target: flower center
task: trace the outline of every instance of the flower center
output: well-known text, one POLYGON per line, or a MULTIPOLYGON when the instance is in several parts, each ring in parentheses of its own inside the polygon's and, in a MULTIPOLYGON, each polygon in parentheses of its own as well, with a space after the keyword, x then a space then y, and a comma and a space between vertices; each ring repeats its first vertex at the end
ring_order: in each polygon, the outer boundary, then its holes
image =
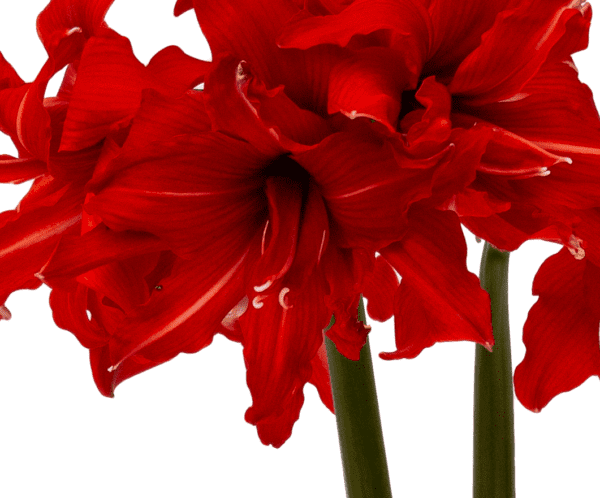
POLYGON ((288 179, 291 183, 295 183, 304 193, 308 188, 310 177, 308 173, 294 160, 287 156, 280 156, 268 165, 263 172, 263 175, 267 178, 283 178, 288 179))

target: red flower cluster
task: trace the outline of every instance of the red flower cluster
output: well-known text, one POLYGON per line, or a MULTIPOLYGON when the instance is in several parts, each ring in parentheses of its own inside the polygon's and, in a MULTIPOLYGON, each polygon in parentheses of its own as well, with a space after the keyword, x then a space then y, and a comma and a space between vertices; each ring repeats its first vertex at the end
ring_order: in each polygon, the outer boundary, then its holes
MULTIPOLYGON (((550 0, 476 2, 471 0, 178 0, 175 14, 194 9, 212 51, 212 62, 197 61, 174 46, 163 49, 145 66, 134 57, 129 42, 105 25, 104 15, 114 0, 52 0, 38 18, 38 32, 50 57, 34 82, 25 84, 3 58, 0 62, 0 129, 14 140, 20 158, 0 156, 0 182, 35 181, 17 209, 0 214, 0 304, 15 290, 49 284, 55 321, 89 349, 94 378, 100 391, 109 397, 121 381, 178 355, 204 349, 218 332, 242 344, 253 403, 245 415, 264 443, 279 447, 290 435, 302 405, 304 384, 313 382, 326 405, 333 410, 322 331, 335 318, 327 334, 346 357, 357 360, 369 329, 356 320, 359 295, 367 297, 369 316, 380 321, 395 315, 397 350, 382 358, 411 358, 438 341, 469 340, 493 346, 489 298, 466 268, 466 247, 460 223, 501 249, 510 250, 533 238, 559 242, 566 248, 543 264, 533 290, 540 296, 525 327, 528 354, 516 373, 516 392, 526 407, 539 410, 554 396, 600 373, 598 338, 600 243, 599 120, 589 89, 579 82, 570 54, 586 47, 591 10, 587 3, 550 0), (66 65, 64 80, 56 98, 43 98, 48 80, 66 65)), ((0 307, 0 317, 10 318, 7 308, 0 307)))

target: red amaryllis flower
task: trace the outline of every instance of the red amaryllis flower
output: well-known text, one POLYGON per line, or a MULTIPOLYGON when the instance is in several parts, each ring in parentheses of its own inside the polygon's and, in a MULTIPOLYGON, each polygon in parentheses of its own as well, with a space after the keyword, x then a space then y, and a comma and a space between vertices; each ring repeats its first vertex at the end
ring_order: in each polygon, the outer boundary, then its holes
MULTIPOLYGON (((326 46, 340 48, 341 54, 332 68, 328 86, 328 110, 352 117, 367 117, 381 123, 381 132, 397 142, 399 165, 407 158, 461 147, 456 138, 465 136, 483 146, 482 154, 466 166, 462 188, 438 197, 437 209, 455 211, 465 226, 500 249, 514 250, 527 239, 538 238, 562 243, 567 249, 545 262, 536 279, 533 291, 541 297, 530 313, 523 336, 529 350, 515 377, 516 393, 526 407, 538 411, 556 394, 576 387, 588 377, 600 373, 600 352, 598 347, 597 272, 597 208, 600 204, 599 162, 600 122, 589 89, 579 82, 571 54, 586 47, 592 7, 584 1, 502 0, 484 3, 472 1, 358 0, 351 2, 309 4, 290 21, 279 38, 279 47, 307 51, 326 46)), ((469 338, 449 333, 416 305, 405 282, 401 283, 396 300, 396 338, 398 350, 384 358, 412 357, 436 341, 469 338), (428 337, 418 336, 414 331, 432 328, 436 330, 428 337)), ((380 251, 401 272, 414 264, 402 254, 408 238, 380 251)), ((433 241, 417 242, 423 249, 433 241)))
POLYGON ((455 138, 458 148, 406 156, 395 141, 378 132, 377 123, 355 121, 327 110, 329 71, 342 52, 326 47, 301 53, 278 48, 274 42, 284 24, 300 10, 295 4, 281 3, 269 17, 263 15, 267 5, 238 4, 228 19, 228 31, 219 28, 225 3, 203 4, 201 23, 213 48, 214 64, 206 80, 206 92, 184 91, 205 67, 167 49, 157 56, 159 71, 139 66, 121 39, 109 33, 105 38, 92 37, 68 76, 73 88, 65 123, 59 127, 61 147, 75 153, 93 146, 102 150, 78 185, 86 195, 82 222, 49 246, 37 276, 53 288, 51 303, 57 325, 72 331, 90 352, 95 381, 103 394, 111 395, 118 382, 185 352, 194 352, 208 345, 217 331, 243 343, 253 405, 246 414, 247 421, 257 425, 262 442, 279 446, 288 438, 303 401, 302 388, 307 381, 316 384, 326 405, 332 407, 321 332, 333 314, 335 323, 328 333, 345 356, 357 360, 368 330, 357 321, 356 309, 360 292, 369 299, 368 312, 379 321, 391 317, 398 280, 390 265, 374 252, 402 239, 404 245, 386 256, 403 273, 405 293, 417 308, 460 338, 465 336, 488 345, 492 343, 488 298, 465 265, 466 250, 456 214, 432 209, 465 181, 469 166, 485 149, 468 135, 455 138), (240 44, 238 36, 244 27, 249 44, 240 44), (176 73, 187 86, 164 78, 176 73), (433 297, 423 307, 422 296, 433 297), (448 247, 438 244, 442 234, 448 247))
MULTIPOLYGON (((248 23, 249 5, 239 4, 228 21, 229 31, 247 25, 246 37, 276 55, 267 65, 259 46, 229 43, 232 33, 215 30, 210 36, 214 59, 204 93, 193 91, 178 95, 143 77, 143 68, 119 45, 109 51, 92 38, 78 65, 68 117, 62 129, 62 146, 77 152, 100 142, 103 152, 85 183, 84 223, 65 234, 37 275, 54 289, 50 300, 57 324, 73 332, 90 351, 94 379, 103 394, 111 395, 118 382, 185 352, 194 352, 208 345, 217 331, 242 342, 253 403, 245 418, 257 426, 262 442, 279 446, 288 438, 303 401, 302 388, 307 381, 316 384, 326 405, 332 408, 322 332, 334 315, 335 323, 328 333, 343 354, 357 360, 368 330, 357 321, 356 309, 360 292, 369 299, 368 312, 379 321, 391 317, 397 278, 390 265, 374 252, 400 239, 406 240, 406 255, 415 262, 404 278, 421 291, 438 294, 458 286, 468 298, 443 300, 441 312, 457 316, 452 325, 475 340, 488 344, 492 342, 488 296, 481 290, 476 277, 466 271, 464 241, 454 241, 460 228, 456 214, 427 211, 430 215, 408 225, 406 215, 412 205, 449 189, 454 180, 446 173, 482 151, 466 143, 459 153, 409 158, 399 168, 395 144, 369 124, 326 112, 329 62, 338 50, 315 49, 297 65, 297 54, 275 47, 277 32, 299 10, 294 3, 275 10, 270 22, 258 8, 253 10, 254 23, 248 23), (435 229, 453 241, 448 252, 434 244, 426 253, 418 245, 419 238, 428 238, 435 229), (438 280, 436 264, 453 268, 438 280), (109 88, 118 108, 105 96, 109 88)), ((162 51, 161 66, 187 76, 195 66, 178 54, 170 57, 162 51)), ((220 22, 224 2, 202 10, 207 33, 220 22)))
MULTIPOLYGON (((101 391, 107 394, 132 371, 162 363, 181 352, 194 352, 208 345, 217 331, 242 342, 253 406, 246 412, 246 420, 256 425, 263 443, 279 446, 289 437, 303 402, 303 386, 308 381, 316 385, 325 404, 332 409, 322 332, 334 315, 335 323, 328 333, 343 354, 357 360, 368 330, 356 318, 360 293, 371 299, 370 311, 379 320, 392 315, 392 299, 398 281, 391 267, 375 254, 375 250, 403 236, 402 214, 419 189, 408 190, 392 204, 390 197, 409 177, 397 169, 392 150, 378 137, 361 128, 333 133, 326 120, 297 106, 280 90, 267 91, 246 65, 229 55, 214 63, 203 92, 193 91, 178 99, 166 99, 148 91, 123 146, 104 171, 99 170, 90 183, 91 194, 84 210, 102 223, 85 235, 64 237, 41 274, 70 312, 60 323, 76 333, 95 353, 92 366, 101 391), (135 303, 110 287, 123 276, 94 280, 92 286, 80 274, 93 275, 108 261, 103 240, 112 241, 127 231, 148 232, 166 243, 171 254, 131 268, 129 283, 147 300, 135 303), (81 320, 93 295, 92 322, 81 320), (112 306, 110 319, 103 307, 112 306)), ((117 240, 109 257, 114 261, 131 257, 117 240)))

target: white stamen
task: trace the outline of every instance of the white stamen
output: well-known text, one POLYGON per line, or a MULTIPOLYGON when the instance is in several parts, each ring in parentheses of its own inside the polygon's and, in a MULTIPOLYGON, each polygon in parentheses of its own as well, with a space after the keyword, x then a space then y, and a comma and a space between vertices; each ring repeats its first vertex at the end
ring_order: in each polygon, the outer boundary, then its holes
POLYGON ((258 286, 254 286, 254 290, 259 293, 264 291, 270 287, 272 285, 273 281, 273 280, 270 279, 262 285, 258 286))
POLYGON ((320 247, 317 259, 317 264, 319 264, 321 259, 324 248, 325 241, 326 237, 326 230, 324 230, 320 247))
MULTIPOLYGON (((578 154, 591 155, 600 155, 600 148, 594 148, 590 147, 567 144, 545 141, 533 141, 534 144, 543 148, 557 151, 562 152, 569 152, 578 154)), ((569 164, 572 164, 572 160, 567 157, 565 161, 569 164)))
POLYGON ((477 169, 483 172, 505 176, 509 176, 513 179, 525 179, 540 176, 540 177, 547 176, 551 174, 547 167, 518 168, 499 168, 491 167, 486 165, 480 164, 477 169))
POLYGON ((519 101, 529 97, 530 94, 525 93, 521 92, 522 93, 517 93, 507 99, 501 100, 498 102, 506 103, 519 101))
POLYGON ((265 251, 265 245, 266 239, 267 229, 269 225, 269 221, 268 219, 265 225, 262 238, 261 249, 261 255, 263 255, 265 251))
POLYGON ((290 306, 286 304, 285 299, 286 294, 290 292, 290 288, 284 287, 279 294, 279 303, 285 310, 289 309, 294 306, 290 306))
POLYGON ((67 31, 67 36, 69 36, 75 33, 82 32, 82 29, 79 27, 74 27, 67 31))
POLYGON ((117 365, 112 365, 114 366, 110 366, 108 369, 108 372, 112 372, 119 366, 117 365))
POLYGON ((255 309, 259 309, 263 307, 264 305, 264 303, 262 301, 263 298, 260 296, 255 296, 252 302, 252 304, 255 309))
POLYGON ((12 317, 12 315, 10 311, 4 306, 0 306, 0 320, 4 319, 6 320, 10 320, 12 317))
POLYGON ((571 234, 569 241, 569 246, 567 247, 569 251, 573 256, 576 260, 580 260, 584 259, 585 255, 585 251, 581 245, 582 239, 579 238, 571 234))

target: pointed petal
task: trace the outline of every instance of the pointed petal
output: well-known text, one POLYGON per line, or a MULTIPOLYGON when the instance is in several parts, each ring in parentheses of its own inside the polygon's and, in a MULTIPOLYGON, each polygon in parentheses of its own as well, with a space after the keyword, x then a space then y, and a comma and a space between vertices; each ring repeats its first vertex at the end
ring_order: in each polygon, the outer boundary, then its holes
POLYGON ((311 362, 322 343, 322 331, 328 320, 327 310, 323 303, 323 292, 319 278, 313 276, 306 285, 302 293, 296 297, 293 307, 284 308, 274 294, 268 295, 258 306, 249 306, 248 311, 240 317, 243 334, 244 357, 247 368, 247 383, 252 395, 253 403, 246 413, 246 421, 257 426, 263 443, 279 447, 289 438, 303 401, 302 389, 311 376, 311 362))
POLYGON ((271 445, 275 448, 280 448, 291 435, 293 425, 299 418, 300 411, 304 401, 304 395, 302 390, 298 388, 286 403, 286 408, 281 412, 256 422, 257 432, 261 442, 265 445, 271 445))
POLYGON ((586 260, 578 261, 563 248, 559 253, 547 259, 538 272, 534 280, 533 293, 540 296, 530 311, 524 328, 523 339, 527 349, 525 357, 515 370, 515 392, 522 404, 530 410, 538 412, 558 394, 572 390, 593 375, 600 375, 600 350, 598 344, 598 332, 600 313, 597 303, 600 299, 600 268, 586 260))
POLYGON ((320 398, 324 405, 334 414, 334 408, 327 356, 325 345, 324 341, 311 362, 312 373, 309 382, 317 388, 320 398))
POLYGON ((567 27, 575 34, 582 29, 581 23, 569 24, 571 18, 578 18, 585 24, 591 13, 589 4, 583 6, 579 0, 575 0, 565 5, 565 0, 529 0, 519 4, 517 8, 506 10, 497 16, 493 27, 483 35, 481 45, 464 60, 456 72, 449 87, 451 94, 468 96, 472 103, 482 104, 500 101, 512 97, 533 77, 552 51, 565 35, 567 39, 572 34, 567 32, 567 27), (527 36, 514 36, 526 32, 527 36))
POLYGON ((397 352, 380 354, 383 359, 414 358, 425 348, 442 341, 470 340, 489 347, 494 343, 492 332, 489 295, 480 287, 478 278, 466 269, 466 246, 458 218, 454 213, 431 210, 411 212, 411 229, 402 240, 381 250, 381 255, 403 276, 396 298, 395 320, 397 352))
POLYGON ((127 379, 161 364, 172 358, 167 358, 160 361, 151 361, 136 357, 126 360, 115 370, 109 371, 111 364, 109 348, 108 345, 96 348, 90 349, 90 362, 95 383, 102 395, 110 398, 114 397, 114 391, 119 384, 127 379))
POLYGON ((51 54, 59 41, 64 37, 66 33, 74 29, 80 30, 86 38, 99 34, 108 27, 103 19, 114 0, 51 0, 45 9, 39 15, 37 21, 37 28, 38 34, 48 53, 51 54))
POLYGON ((194 8, 194 4, 193 0, 177 0, 176 4, 174 8, 174 15, 177 17, 188 11, 193 9, 194 8))

